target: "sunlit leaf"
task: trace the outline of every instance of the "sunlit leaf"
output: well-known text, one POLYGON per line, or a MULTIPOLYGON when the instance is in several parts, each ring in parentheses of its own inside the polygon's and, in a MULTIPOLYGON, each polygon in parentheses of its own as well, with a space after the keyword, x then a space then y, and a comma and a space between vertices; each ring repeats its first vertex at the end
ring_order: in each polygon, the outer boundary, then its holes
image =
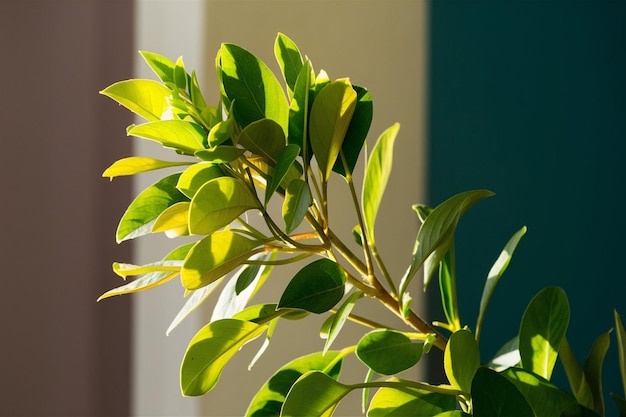
POLYGON ((306 215, 308 209, 312 203, 311 193, 307 183, 304 181, 299 179, 295 179, 290 182, 285 194, 285 198, 282 209, 282 214, 286 227, 286 232, 290 233, 300 225, 306 215))
POLYGON ((457 298, 456 279, 455 264, 454 245, 451 244, 450 248, 440 263, 439 272, 439 280, 442 305, 449 327, 450 331, 454 332, 461 329, 461 323, 458 310, 457 298))
POLYGON ((488 365, 491 368, 499 372, 511 367, 515 367, 519 365, 521 359, 519 352, 519 337, 516 336, 503 345, 496 353, 488 365))
POLYGON ((210 180, 224 176, 222 170, 215 164, 207 162, 201 162, 190 166, 181 174, 176 187, 184 194, 191 199, 201 187, 210 180))
POLYGON ((195 290, 211 283, 231 271, 253 255, 264 249, 258 247, 262 242, 248 239, 236 233, 229 231, 221 231, 212 234, 196 243, 185 258, 181 272, 181 278, 184 287, 190 290, 195 290))
MULTIPOLYGON (((206 102, 202 94, 197 78, 196 72, 192 70, 191 81, 189 88, 190 93, 192 101, 195 107, 201 111, 205 109, 207 106, 206 102)), ((211 120, 206 120, 208 126, 212 126, 211 120)))
POLYGON ((211 149, 197 151, 195 154, 196 157, 204 161, 211 162, 217 164, 221 164, 230 162, 235 160, 245 153, 246 150, 232 146, 222 145, 224 146, 217 146, 211 149))
POLYGON ((329 324, 328 335, 323 351, 324 353, 328 351, 331 345, 339 334, 355 305, 358 300, 363 297, 363 293, 355 289, 345 300, 334 315, 330 316, 332 319, 331 323, 329 324))
POLYGON ((188 235, 188 216, 190 203, 186 201, 184 202, 180 202, 173 205, 164 210, 157 218, 153 224, 152 233, 165 232, 169 238, 179 236, 188 235))
POLYGON ((241 132, 238 138, 238 143, 252 153, 261 156, 269 161, 274 165, 277 163, 279 154, 285 146, 286 142, 285 135, 280 125, 276 122, 270 119, 261 119, 251 123, 245 128, 241 132))
POLYGON ((136 197, 124 214, 118 226, 116 234, 117 243, 151 233, 153 223, 158 216, 166 209, 176 203, 189 200, 176 187, 180 173, 176 173, 163 178, 147 188, 136 197))
POLYGON ((456 406, 456 400, 454 395, 448 395, 407 387, 402 389, 388 388, 380 388, 373 397, 367 415, 369 417, 414 417, 433 416, 448 410, 455 410, 456 406))
POLYGON ((444 367, 446 375, 452 386, 459 388, 465 392, 469 393, 472 388, 472 381, 480 365, 480 355, 477 344, 472 334, 469 330, 459 330, 451 335, 446 346, 444 354, 444 367))
POLYGON ((231 44, 222 44, 219 56, 219 65, 221 81, 225 94, 233 104, 233 110, 238 124, 244 127, 257 120, 265 118, 271 119, 278 123, 286 135, 288 122, 288 104, 281 85, 265 63, 241 47, 231 44))
POLYGON ((160 142, 163 146, 180 150, 188 154, 193 155, 195 151, 203 149, 207 138, 207 134, 203 127, 195 123, 181 120, 160 120, 129 127, 127 134, 160 142))
POLYGON ((181 368, 181 389, 184 396, 196 396, 204 394, 212 389, 217 383, 224 367, 227 363, 239 350, 246 343, 258 337, 266 330, 267 326, 245 321, 233 319, 223 319, 209 324, 202 328, 191 341, 184 356, 181 368))
POLYGON ((313 262, 305 266, 295 275, 287 286, 278 304, 278 308, 300 309, 314 313, 321 314, 333 308, 341 299, 344 293, 345 279, 345 274, 338 264, 328 259, 323 258, 313 262))
POLYGON ((278 155, 276 167, 267 185, 265 196, 265 204, 267 205, 273 193, 277 190, 281 183, 288 173, 296 158, 300 152, 300 148, 296 145, 287 145, 280 151, 278 155))
POLYGON ((132 264, 115 262, 113 265, 113 271, 119 276, 125 279, 130 276, 136 276, 154 272, 178 272, 182 264, 182 260, 167 260, 141 265, 136 265, 132 264))
POLYGON ((400 127, 399 124, 395 124, 384 132, 379 138, 368 160, 362 191, 362 197, 363 211, 366 233, 368 239, 370 243, 374 243, 374 227, 376 218, 392 168, 393 158, 393 148, 396 137, 400 127))
MULTIPOLYGON (((365 88, 354 85, 352 86, 357 93, 357 99, 355 109, 342 145, 342 151, 345 157, 349 171, 353 172, 370 127, 373 116, 373 104, 371 95, 365 88)), ((342 162, 338 159, 333 167, 333 171, 345 177, 346 173, 342 162)))
POLYGON ((175 63, 174 72, 174 82, 176 86, 180 89, 184 91, 187 89, 188 79, 188 75, 185 69, 182 57, 179 57, 175 63))
POLYGON ((483 320, 488 305, 495 288, 508 266, 515 250, 519 242, 528 229, 524 226, 513 235, 507 243, 490 270, 484 286, 480 304, 479 313, 476 326, 476 333, 477 339, 479 338, 483 320))
POLYGON ((358 343, 356 353, 359 359, 370 368, 376 372, 383 375, 392 375, 408 369, 416 364, 421 357, 423 350, 423 345, 412 341, 409 337, 400 332, 393 330, 382 329, 372 331, 366 334, 358 343))
POLYGON ((192 234, 209 234, 226 226, 243 213, 248 210, 258 207, 258 202, 246 184, 240 180, 232 177, 220 177, 211 180, 204 184, 196 193, 191 202, 189 217, 189 229, 192 234))
POLYGON ((274 52, 280 67, 291 96, 295 87, 297 78, 303 65, 303 62, 301 54, 297 46, 290 38, 279 32, 275 41, 274 52))
POLYGON ((316 353, 301 357, 292 361, 281 368, 265 383, 252 400, 246 413, 247 417, 255 417, 278 416, 286 396, 293 385, 302 375, 310 371, 321 371, 336 379, 339 375, 341 369, 342 361, 338 358, 339 352, 333 351, 329 351, 324 355, 321 353, 316 353))
POLYGON ((173 61, 166 57, 159 54, 154 53, 145 51, 139 51, 140 54, 158 77, 165 83, 174 83, 174 69, 175 65, 173 61))
POLYGON ((568 326, 570 314, 567 297, 562 289, 555 287, 548 287, 539 292, 531 301, 524 314, 521 322, 519 334, 519 348, 522 367, 543 377, 549 381, 557 358, 558 351, 568 326))
POLYGON ((481 367, 477 370, 471 387, 471 391, 474 417, 493 417, 516 416, 535 416, 532 409, 522 394, 518 391, 514 385, 503 376, 490 369, 481 367))
POLYGON ((537 375, 520 368, 510 368, 502 373, 517 389, 524 397, 534 412, 534 415, 540 417, 560 416, 562 412, 577 406, 577 402, 572 395, 551 384, 546 380, 537 375))
MULTIPOLYGON (((494 194, 488 190, 475 190, 461 193, 450 198, 439 205, 429 214, 418 232, 410 266, 401 280, 399 291, 400 295, 404 293, 415 274, 426 260, 435 252, 435 259, 431 259, 431 265, 437 266, 449 248, 455 231, 460 218, 477 202, 494 194)), ((424 289, 428 285, 430 277, 434 273, 434 269, 425 272, 424 289)))
POLYGON ((165 161, 147 157, 126 157, 115 162, 103 172, 102 176, 112 178, 120 176, 124 176, 133 175, 144 172, 165 168, 179 166, 190 165, 190 162, 180 161, 165 161))
POLYGON ((167 100, 171 95, 170 90, 166 87, 158 82, 151 80, 135 79, 116 82, 99 93, 109 97, 138 115, 149 121, 153 121, 160 120, 164 113, 168 111, 169 105, 167 100))
POLYGON ((288 393, 285 399, 281 412, 281 416, 288 417, 315 416, 331 416, 339 403, 354 388, 340 383, 331 377, 320 371, 310 371, 299 378, 288 393))
POLYGON ((310 61, 307 60, 302 67, 299 74, 294 88, 293 97, 290 104, 289 115, 289 123, 288 138, 289 144, 300 146, 303 159, 306 159, 306 163, 311 160, 312 155, 310 143, 308 139, 308 127, 309 105, 312 99, 311 90, 313 76, 310 61))
POLYGON ((333 81, 325 86, 316 96, 310 112, 309 127, 310 140, 313 151, 324 181, 327 181, 340 151, 356 105, 357 94, 347 79, 333 81))
POLYGON ((223 279, 218 279, 210 284, 196 290, 191 291, 191 294, 187 296, 186 302, 177 314, 168 328, 165 335, 168 335, 187 317, 200 305, 206 300, 221 283, 223 279))
POLYGON ((228 119, 219 122, 214 125, 211 129, 208 136, 208 145, 211 147, 217 146, 230 139, 233 133, 234 126, 233 119, 229 117, 228 119))

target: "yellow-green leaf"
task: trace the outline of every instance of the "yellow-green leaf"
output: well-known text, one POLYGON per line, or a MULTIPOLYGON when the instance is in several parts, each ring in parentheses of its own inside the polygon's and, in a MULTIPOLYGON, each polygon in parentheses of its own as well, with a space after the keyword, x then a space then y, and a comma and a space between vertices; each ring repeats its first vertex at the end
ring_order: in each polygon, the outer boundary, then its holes
POLYGON ((177 149, 193 156, 195 151, 203 149, 207 139, 207 134, 203 127, 195 123, 181 120, 160 120, 129 127, 127 134, 156 141, 167 147, 177 149))
POLYGON ((168 237, 174 237, 186 235, 188 234, 188 218, 190 202, 184 201, 175 204, 167 208, 158 216, 153 225, 152 231, 153 233, 166 232, 168 237))
POLYGON ((199 188, 210 180, 220 177, 224 175, 219 166, 212 163, 205 162, 201 162, 190 166, 181 174, 176 187, 185 195, 190 198, 193 198, 199 188))
POLYGON ((190 162, 180 161, 167 161, 146 157, 126 157, 115 162, 103 172, 102 176, 112 178, 120 176, 126 176, 149 171, 154 170, 171 167, 178 166, 190 165, 190 162))
POLYGON ((451 385, 460 389, 467 393, 471 391, 473 378, 480 365, 480 355, 476 341, 470 331, 466 330, 459 330, 451 335, 446 346, 444 354, 444 368, 451 385))
POLYGON ((163 85, 153 80, 135 79, 116 82, 99 93, 109 97, 138 115, 149 121, 160 120, 169 109, 168 98, 172 96, 170 90, 163 85))

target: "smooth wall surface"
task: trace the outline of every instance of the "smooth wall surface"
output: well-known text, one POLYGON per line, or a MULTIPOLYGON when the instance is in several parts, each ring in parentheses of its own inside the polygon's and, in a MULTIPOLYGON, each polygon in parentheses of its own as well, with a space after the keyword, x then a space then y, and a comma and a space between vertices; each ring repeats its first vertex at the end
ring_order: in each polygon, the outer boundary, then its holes
MULTIPOLYGON (((374 121, 369 135, 370 147, 381 133, 395 122, 401 122, 400 134, 396 142, 394 168, 377 225, 377 243, 393 275, 399 279, 410 259, 418 223, 410 205, 424 200, 425 153, 424 148, 425 110, 426 2, 410 0, 328 1, 324 0, 274 1, 216 0, 204 2, 184 2, 190 12, 181 11, 180 1, 154 1, 138 1, 139 49, 149 47, 174 59, 182 54, 187 68, 199 68, 206 100, 216 104, 218 96, 214 67, 215 54, 222 42, 236 43, 257 55, 277 72, 278 68, 273 54, 274 40, 278 32, 286 33, 312 61, 316 70, 325 69, 332 79, 349 76, 353 83, 369 88, 374 100, 374 121), (203 20, 198 21, 195 11, 204 12, 203 20)), ((164 332, 183 302, 180 284, 172 283, 152 294, 145 294, 138 302, 134 325, 148 339, 136 340, 135 357, 135 414, 186 415, 187 411, 209 416, 235 416, 244 413, 251 397, 277 368, 300 355, 321 350, 324 342, 317 336, 323 317, 292 323, 280 323, 268 350, 250 372, 247 367, 262 342, 258 340, 246 346, 226 368, 217 387, 199 400, 181 398, 177 387, 179 367, 186 345, 195 331, 209 319, 216 297, 212 297, 203 311, 195 311, 183 331, 176 330, 166 339, 164 332), (151 399, 162 407, 158 410, 150 403, 151 399)), ((357 220, 348 208, 349 192, 343 180, 332 183, 330 210, 336 212, 332 221, 345 240, 352 243, 351 231, 357 220)), ((282 268, 274 271, 265 291, 261 291, 255 302, 276 301, 277 295, 297 270, 282 268)), ((150 243, 138 241, 138 258, 145 261, 155 260, 154 253, 163 254, 176 243, 158 239, 150 243)), ((348 323, 341 339, 335 342, 337 348, 355 343, 362 334, 362 328, 348 323)), ((360 414, 360 396, 356 393, 347 398, 336 415, 360 414)), ((344 373, 345 382, 362 382, 366 371, 353 362, 344 373)), ((382 321, 397 323, 395 318, 367 302, 358 313, 373 313, 382 321)), ((142 143, 135 151, 157 152, 153 146, 145 147, 142 143)))
POLYGON ((0 176, 3 180, 3 192, 0 201, 0 264, 2 268, 0 301, 0 416, 121 416, 129 414, 130 338, 130 299, 121 298, 96 303, 97 296, 123 282, 110 271, 113 259, 131 259, 130 245, 116 246, 114 235, 117 222, 130 197, 130 182, 122 180, 111 183, 100 174, 112 161, 131 152, 123 129, 132 119, 114 103, 97 92, 131 73, 132 13, 131 1, 109 1, 30 0, 0 2, 0 44, 2 92, 0 103, 0 176))

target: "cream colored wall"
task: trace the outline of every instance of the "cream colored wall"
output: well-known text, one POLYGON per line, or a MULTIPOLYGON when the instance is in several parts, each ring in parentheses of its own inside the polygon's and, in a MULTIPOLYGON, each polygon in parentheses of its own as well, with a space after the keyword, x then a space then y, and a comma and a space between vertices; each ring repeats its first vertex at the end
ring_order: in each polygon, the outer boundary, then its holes
MULTIPOLYGON (((174 58, 183 54, 187 68, 201 69, 203 89, 208 100, 217 99, 217 86, 213 68, 215 55, 221 42, 237 43, 257 55, 273 68, 277 69, 273 55, 273 40, 279 31, 289 35, 311 59, 316 70, 325 69, 332 78, 349 76, 353 83, 369 88, 374 100, 374 118, 369 138, 371 145, 383 130, 396 122, 401 122, 401 130, 395 146, 394 168, 377 223, 377 244, 395 278, 402 274, 409 260, 418 224, 410 205, 424 200, 425 144, 425 92, 426 2, 414 0, 254 0, 170 1, 138 0, 138 48, 147 48, 174 58)), ((187 342, 202 323, 197 314, 184 328, 165 338, 164 332, 181 304, 181 293, 175 285, 136 298, 136 342, 135 415, 207 415, 220 416, 241 415, 252 395, 276 368, 295 357, 322 349, 323 343, 317 335, 321 318, 292 323, 280 323, 272 344, 260 362, 249 372, 246 367, 261 342, 256 341, 245 347, 227 367, 218 386, 201 400, 181 399, 178 388, 178 367, 187 342)), ((348 205, 349 192, 342 181, 336 181, 331 188, 330 210, 336 209, 331 221, 348 241, 355 219, 348 205)), ((269 284, 259 295, 261 301, 274 289, 278 292, 296 270, 282 269, 274 271, 269 284)), ((158 240, 150 243, 138 242, 137 258, 146 261, 155 260, 152 251, 165 252, 158 240)), ((360 395, 350 394, 336 415, 354 415, 360 412, 360 395)), ((350 323, 334 347, 356 342, 363 330, 350 323)), ((360 382, 364 376, 362 367, 348 366, 342 378, 346 382, 360 382)), ((374 312, 381 321, 396 324, 395 318, 367 302, 359 311, 374 312)))

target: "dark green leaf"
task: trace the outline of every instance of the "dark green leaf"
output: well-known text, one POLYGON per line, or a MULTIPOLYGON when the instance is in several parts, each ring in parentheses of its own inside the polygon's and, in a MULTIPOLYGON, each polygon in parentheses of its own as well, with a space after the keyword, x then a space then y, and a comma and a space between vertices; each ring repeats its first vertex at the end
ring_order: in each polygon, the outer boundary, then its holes
POLYGON ((617 310, 614 310, 614 316, 616 332, 617 344, 618 356, 618 360, 621 378, 624 391, 624 396, 626 396, 626 331, 622 319, 617 310))
POLYGON ((523 316, 519 333, 519 348, 522 367, 543 377, 550 380, 561 343, 568 327, 570 314, 567 297, 562 289, 555 287, 548 287, 539 292, 530 302, 523 316))
POLYGON ((383 375, 392 375, 403 371, 415 365, 421 357, 423 349, 423 344, 412 342, 411 339, 402 333, 394 330, 386 330, 375 330, 365 335, 359 342, 357 346, 356 353, 359 359, 370 368, 376 372, 383 375))
POLYGON ((117 243, 151 233, 153 223, 160 214, 166 209, 176 203, 188 200, 176 187, 180 173, 176 173, 168 176, 158 181, 154 184, 148 187, 135 198, 124 214, 118 226, 116 234, 117 243))
POLYGON ((472 387, 471 391, 473 407, 473 417, 479 417, 530 416, 534 416, 533 410, 524 397, 516 388, 516 387, 503 376, 490 369, 481 367, 477 370, 474 378, 472 382, 472 387))
POLYGON ((196 396, 204 394, 214 388, 218 381, 224 367, 227 363, 240 349, 246 343, 258 337, 266 330, 267 326, 257 324, 247 321, 232 319, 223 319, 209 324, 202 328, 191 341, 184 356, 181 368, 181 389, 184 396, 196 396))
POLYGON ((586 407, 590 408, 594 408, 594 401, 591 389, 586 379, 583 368, 579 364, 569 343, 566 336, 564 336, 559 349, 559 357, 564 369, 572 392, 578 402, 586 407))
POLYGON ((367 415, 369 417, 413 417, 434 416, 446 411, 455 410, 456 406, 456 401, 455 396, 442 394, 408 387, 403 389, 387 388, 382 388, 378 390, 372 399, 367 415))
POLYGON ((592 393, 594 401, 594 405, 593 410, 597 412, 600 415, 604 415, 605 410, 602 383, 602 368, 605 357, 610 345, 610 330, 597 338, 593 345, 591 350, 583 366, 584 373, 592 393))
POLYGON ((286 135, 287 129, 289 108, 281 85, 265 63, 241 47, 231 44, 223 44, 220 51, 219 58, 220 73, 223 89, 229 100, 233 102, 233 110, 237 121, 240 126, 244 127, 257 120, 265 118, 271 119, 278 123, 286 135))
POLYGON ((287 145, 280 151, 278 155, 276 167, 267 185, 265 196, 265 204, 267 205, 273 193, 277 190, 281 183, 288 173, 300 151, 300 148, 296 145, 287 145))
POLYGON ((313 76, 310 62, 307 60, 301 69, 297 79, 289 111, 289 121, 288 140, 289 144, 300 146, 303 158, 308 163, 312 156, 310 143, 307 137, 308 131, 309 104, 312 100, 311 92, 312 78, 313 76))
POLYGON ((286 142, 284 133, 280 125, 270 119, 261 119, 251 123, 239 134, 238 143, 252 153, 261 156, 274 165, 277 163, 280 152, 285 146, 286 142))
POLYGON ((303 268, 295 275, 287 286, 278 304, 278 308, 285 308, 300 309, 318 314, 323 313, 331 309, 340 301, 344 294, 345 278, 345 274, 338 264, 326 258, 312 262, 303 268))
POLYGON ((626 400, 618 395, 613 393, 609 393, 614 400, 616 404, 619 413, 619 417, 626 417, 626 400))
POLYGON ((286 227, 286 232, 290 233, 300 225, 306 215, 308 209, 312 203, 311 193, 307 183, 299 179, 295 179, 290 182, 285 194, 285 198, 282 209, 282 214, 286 227))
POLYGON ((275 41, 275 45, 274 49, 275 55, 280 66, 286 83, 291 96, 295 88, 297 78, 303 65, 303 62, 301 54, 296 44, 292 40, 282 33, 279 33, 275 41))
POLYGON ((262 387, 252 400, 246 413, 247 417, 259 417, 278 416, 286 396, 293 385, 303 374, 315 370, 324 372, 332 378, 338 378, 341 368, 342 361, 339 357, 339 352, 330 351, 323 355, 320 353, 316 353, 301 357, 290 362, 277 371, 262 387))
POLYGON ((261 265, 247 265, 242 268, 242 270, 238 276, 235 287, 235 293, 238 295, 252 284, 252 283, 257 277, 262 267, 261 265))

